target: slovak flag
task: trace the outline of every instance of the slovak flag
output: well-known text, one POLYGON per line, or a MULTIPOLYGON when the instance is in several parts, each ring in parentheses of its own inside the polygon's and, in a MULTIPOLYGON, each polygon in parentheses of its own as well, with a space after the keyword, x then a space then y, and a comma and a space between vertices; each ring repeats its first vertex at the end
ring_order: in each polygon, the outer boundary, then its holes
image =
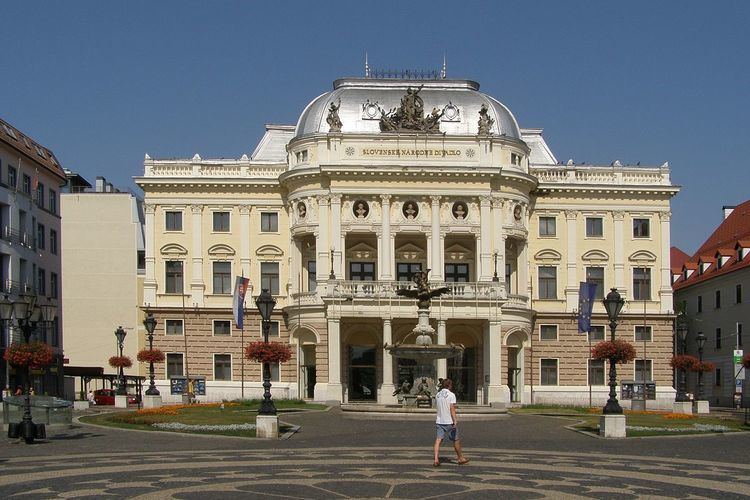
POLYGON ((244 309, 245 298, 249 282, 248 278, 241 276, 236 277, 233 300, 233 311, 236 328, 243 329, 244 309))
POLYGON ((580 282, 579 293, 578 318, 578 333, 585 333, 590 331, 592 313, 597 284, 588 282, 580 282))

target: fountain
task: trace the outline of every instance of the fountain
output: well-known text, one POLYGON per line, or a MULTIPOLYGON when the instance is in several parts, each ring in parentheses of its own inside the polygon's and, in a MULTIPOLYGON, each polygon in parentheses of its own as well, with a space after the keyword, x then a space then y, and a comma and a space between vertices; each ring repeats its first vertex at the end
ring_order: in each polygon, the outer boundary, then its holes
POLYGON ((415 339, 413 344, 399 343, 384 347, 393 357, 414 360, 417 365, 415 369, 414 378, 410 384, 405 380, 393 395, 399 395, 399 400, 404 405, 431 406, 432 399, 437 392, 437 388, 434 382, 434 360, 439 359, 448 359, 462 355, 465 347, 459 344, 442 345, 433 342, 434 331, 429 322, 431 299, 451 291, 446 287, 430 290, 428 279, 429 270, 414 273, 412 277, 417 289, 401 289, 397 291, 397 295, 417 299, 418 324, 404 340, 414 335, 415 339), (418 379, 422 379, 419 384, 414 383, 418 379))

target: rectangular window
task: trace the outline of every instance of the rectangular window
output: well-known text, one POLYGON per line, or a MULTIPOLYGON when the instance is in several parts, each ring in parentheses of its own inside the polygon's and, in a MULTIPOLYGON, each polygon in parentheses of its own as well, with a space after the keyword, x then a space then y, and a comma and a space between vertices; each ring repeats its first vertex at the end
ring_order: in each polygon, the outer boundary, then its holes
POLYGON ((278 213, 261 213, 261 232, 278 232, 278 213))
POLYGON ((29 175, 25 174, 23 174, 22 181, 22 191, 29 196, 31 196, 31 179, 29 175))
POLYGON ((183 261, 166 261, 165 264, 166 275, 165 288, 166 293, 175 294, 183 294, 183 261))
POLYGON ((16 168, 12 166, 8 166, 7 180, 9 187, 13 188, 14 190, 17 186, 17 170, 16 168))
POLYGON ((214 380, 219 380, 228 381, 232 380, 231 354, 214 354, 214 380))
POLYGON ((58 317, 55 317, 52 323, 52 334, 51 345, 54 347, 58 347, 60 344, 59 328, 59 324, 58 317))
POLYGON ((716 290, 715 293, 715 308, 719 309, 720 307, 721 309, 721 292, 720 290, 716 290))
POLYGON ((596 284, 595 299, 604 299, 604 267, 586 267, 586 280, 587 282, 596 284))
POLYGON ((412 275, 421 271, 421 263, 397 263, 397 281, 403 281, 407 282, 411 281, 412 275))
POLYGON ((541 359, 540 363, 541 381, 541 385, 558 385, 558 359, 541 359))
POLYGON ((46 295, 46 270, 39 268, 37 273, 38 277, 37 282, 37 295, 46 295))
POLYGON ((738 304, 742 303, 742 286, 741 284, 737 284, 735 290, 735 303, 738 304))
POLYGON ((742 347, 743 345, 742 332, 743 323, 738 323, 736 324, 737 334, 737 343, 738 347, 742 347))
POLYGON ((50 297, 53 298, 57 298, 58 296, 58 275, 55 273, 50 273, 50 297))
POLYGON ((272 295, 279 295, 279 264, 275 262, 261 262, 261 289, 268 289, 272 295))
POLYGON ((45 249, 45 239, 46 229, 44 225, 42 224, 37 224, 37 236, 36 234, 37 240, 37 248, 42 250, 45 249))
POLYGON ((605 327, 602 325, 591 325, 589 335, 589 341, 594 342, 603 341, 605 338, 605 327))
POLYGON ((308 284, 308 290, 311 292, 315 291, 317 286, 316 261, 312 260, 307 262, 308 284))
POLYGON ((183 335, 183 321, 176 319, 166 319, 165 322, 165 335, 183 335))
POLYGON ((271 378, 271 382, 280 382, 280 367, 279 363, 270 363, 269 365, 271 378))
POLYGON ((556 280, 556 267, 552 266, 540 266, 538 279, 539 283, 539 299, 557 299, 556 280))
POLYGON ((637 218, 633 220, 633 238, 650 238, 650 219, 637 218))
POLYGON ((556 217, 545 217, 539 216, 539 236, 545 236, 549 237, 552 236, 556 236, 556 217))
POLYGON ((178 211, 166 211, 165 214, 165 227, 166 231, 182 231, 182 212, 178 211))
POLYGON ((634 339, 636 342, 651 341, 652 339, 652 326, 637 325, 634 329, 634 339))
POLYGON ((720 368, 716 368, 715 371, 715 384, 716 386, 720 386, 722 385, 721 374, 721 370, 720 368))
POLYGON ((540 325, 540 340, 547 341, 556 341, 558 337, 558 325, 540 325))
POLYGON ((36 191, 36 202, 39 207, 44 208, 44 185, 35 181, 37 182, 36 191))
POLYGON ((653 380, 652 375, 652 360, 635 359, 635 381, 640 382, 653 380))
POLYGON ((231 336, 231 320, 215 320, 213 323, 213 336, 231 336))
POLYGON ((375 281, 375 264, 371 262, 350 262, 349 268, 350 272, 350 280, 355 281, 375 281))
POLYGON ((721 342, 722 338, 721 337, 721 332, 722 332, 721 328, 716 328, 715 333, 715 348, 720 350, 721 346, 721 342))
POLYGON ((700 313, 702 312, 702 296, 698 295, 700 296, 697 296, 697 312, 700 313))
POLYGON ((183 353, 166 353, 166 360, 167 378, 170 378, 174 376, 183 376, 184 372, 183 363, 183 353))
POLYGON ((589 385, 605 385, 605 365, 604 360, 595 360, 589 359, 588 362, 589 371, 588 374, 589 385))
POLYGON ((586 237, 603 237, 603 219, 600 217, 586 217, 586 237))
POLYGON ((231 262, 213 262, 213 294, 232 294, 231 273, 231 262))
POLYGON ((51 213, 56 214, 57 212, 57 192, 51 189, 50 188, 48 196, 49 202, 48 209, 51 213))
POLYGON ((446 263, 445 266, 445 278, 446 282, 462 283, 469 282, 469 265, 464 263, 446 263))
POLYGON ((633 300, 651 300, 651 268, 633 268, 633 300))
POLYGON ((213 232, 230 232, 230 216, 229 212, 213 212, 213 232))
POLYGON ((54 255, 57 255, 58 249, 57 235, 57 231, 53 229, 50 229, 49 248, 50 252, 54 255))
POLYGON ((270 321, 269 324, 270 325, 269 332, 269 338, 279 338, 280 336, 280 323, 277 321, 270 321))

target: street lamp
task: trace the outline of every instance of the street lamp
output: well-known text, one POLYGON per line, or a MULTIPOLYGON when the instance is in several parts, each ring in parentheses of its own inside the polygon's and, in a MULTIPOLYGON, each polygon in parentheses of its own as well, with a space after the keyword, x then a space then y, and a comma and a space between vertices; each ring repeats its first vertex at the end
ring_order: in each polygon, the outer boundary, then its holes
MULTIPOLYGON (((271 294, 268 289, 262 289, 261 293, 256 299, 256 305, 260 313, 262 320, 262 330, 264 342, 268 343, 269 339, 270 323, 271 314, 276 304, 276 301, 271 294)), ((277 411, 271 398, 270 363, 264 361, 263 366, 263 382, 264 392, 263 399, 258 412, 259 415, 276 415, 277 411)))
MULTIPOLYGON (((12 326, 15 318, 17 328, 20 329, 26 344, 30 343, 31 334, 40 322, 50 323, 54 320, 58 307, 50 300, 45 304, 37 305, 37 296, 30 294, 22 294, 17 301, 11 302, 6 295, 0 301, 0 320, 7 322, 12 326)), ((21 425, 9 423, 8 430, 8 437, 13 438, 23 437, 27 444, 33 443, 35 438, 44 438, 46 433, 44 424, 34 424, 31 411, 31 401, 30 397, 31 381, 30 367, 27 365, 25 374, 24 401, 24 407, 21 425)))
MULTIPOLYGON (((119 351, 119 355, 122 359, 123 355, 123 346, 124 340, 126 336, 126 332, 122 326, 118 326, 114 333, 117 340, 119 351)), ((126 383, 123 368, 121 363, 119 369, 119 386, 117 391, 117 395, 127 395, 126 387, 126 383)))
MULTIPOLYGON (((677 339, 679 343, 679 353, 684 355, 686 352, 686 340, 688 332, 688 328, 684 316, 680 315, 677 319, 676 334, 677 332, 677 339)), ((680 378, 678 382, 678 389, 675 401, 678 402, 688 402, 689 399, 686 393, 686 370, 683 365, 680 369, 680 378)))
POLYGON ((703 372, 702 368, 703 356, 703 350, 706 340, 706 336, 700 331, 696 337, 697 347, 698 345, 699 362, 701 366, 699 366, 698 377, 698 395, 697 400, 703 400, 703 372))
POLYGON ((498 253, 496 250, 493 255, 494 259, 494 272, 492 280, 494 282, 499 282, 499 276, 498 278, 497 267, 498 253))
MULTIPOLYGON (((611 337, 611 341, 615 341, 615 334, 618 317, 623 307, 625 302, 618 292, 616 288, 612 288, 603 301, 610 323, 611 337)), ((603 414, 622 414, 623 410, 617 400, 616 391, 616 364, 614 360, 610 358, 609 383, 610 390, 609 393, 609 398, 603 410, 603 414)))
MULTIPOLYGON (((146 317, 143 322, 143 324, 147 332, 147 336, 149 345, 149 350, 153 352, 153 333, 155 330, 157 322, 152 313, 148 312, 146 317)), ((149 373, 150 383, 149 387, 145 392, 146 395, 152 395, 156 396, 161 395, 155 385, 155 379, 153 359, 152 357, 149 361, 149 373)))

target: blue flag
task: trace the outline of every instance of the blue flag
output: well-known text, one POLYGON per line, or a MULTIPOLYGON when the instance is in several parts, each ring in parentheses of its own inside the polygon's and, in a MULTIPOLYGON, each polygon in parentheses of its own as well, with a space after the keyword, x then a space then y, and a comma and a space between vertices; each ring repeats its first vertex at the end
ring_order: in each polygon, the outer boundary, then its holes
POLYGON ((236 278, 233 300, 233 311, 236 327, 240 329, 243 328, 245 296, 248 287, 249 279, 238 275, 236 278))
POLYGON ((590 331, 592 310, 593 310, 594 296, 595 298, 597 284, 588 282, 580 282, 579 293, 578 318, 578 333, 585 333, 590 331))

